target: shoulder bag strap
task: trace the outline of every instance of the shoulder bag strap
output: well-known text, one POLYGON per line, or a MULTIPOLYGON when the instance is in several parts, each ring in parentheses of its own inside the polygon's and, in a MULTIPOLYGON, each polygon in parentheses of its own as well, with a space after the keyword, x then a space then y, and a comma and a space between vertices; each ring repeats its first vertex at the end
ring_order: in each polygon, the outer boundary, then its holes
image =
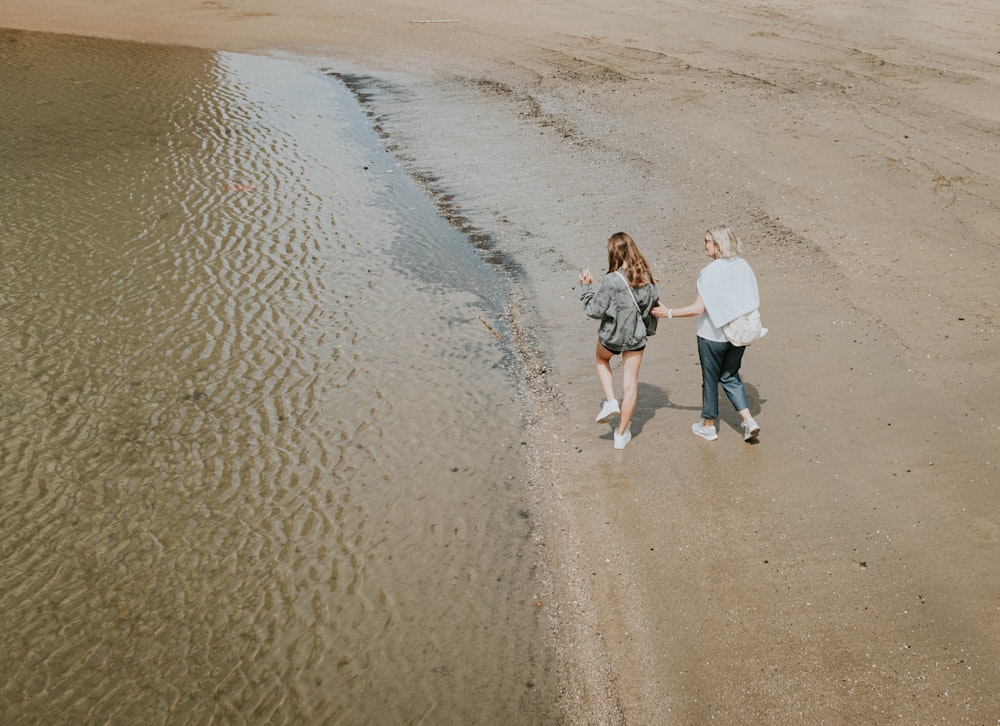
POLYGON ((638 303, 631 286, 628 281, 626 277, 616 270, 615 273, 619 275, 625 282, 630 295, 640 315, 642 317, 641 308, 638 303))

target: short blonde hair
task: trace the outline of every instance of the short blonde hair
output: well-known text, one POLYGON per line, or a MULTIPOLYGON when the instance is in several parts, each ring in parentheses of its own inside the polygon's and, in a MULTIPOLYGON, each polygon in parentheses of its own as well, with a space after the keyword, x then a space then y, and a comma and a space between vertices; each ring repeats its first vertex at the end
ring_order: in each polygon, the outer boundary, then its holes
POLYGON ((719 257, 724 258, 738 256, 742 254, 742 243, 732 227, 727 223, 721 223, 709 228, 705 233, 719 246, 719 257))

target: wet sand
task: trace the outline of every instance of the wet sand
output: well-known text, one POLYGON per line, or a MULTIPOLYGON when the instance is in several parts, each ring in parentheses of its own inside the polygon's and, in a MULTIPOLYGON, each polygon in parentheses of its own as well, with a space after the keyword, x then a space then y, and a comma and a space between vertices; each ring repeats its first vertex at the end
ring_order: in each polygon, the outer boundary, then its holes
POLYGON ((0 501, 0 723, 331 723, 540 724, 556 720, 557 666, 546 613, 535 604, 543 588, 527 491, 523 397, 510 367, 514 357, 480 323, 506 308, 505 286, 490 265, 385 150, 351 91, 311 66, 264 56, 0 28, 0 159, 0 210, 5 275, 0 323, 0 501), (461 381, 458 404, 439 406, 439 381, 461 381), (384 307, 402 290, 406 304, 387 316, 384 307))
POLYGON ((550 590, 544 597, 562 662, 561 706, 567 723, 993 723, 1000 714, 1000 527, 997 372, 1000 81, 996 17, 988 3, 742 3, 648 2, 611 9, 577 2, 383 4, 251 1, 236 7, 213 3, 8 0, 0 12, 0 26, 298 56, 343 72, 369 73, 405 91, 372 95, 366 102, 396 152, 468 229, 485 236, 527 269, 515 325, 537 423, 530 432, 538 475, 534 495, 550 590), (724 400, 719 441, 703 442, 688 432, 700 409, 700 381, 691 320, 662 323, 644 361, 632 444, 614 452, 609 429, 592 423, 600 396, 591 356, 596 325, 582 316, 575 283, 578 268, 602 269, 604 238, 621 228, 632 233, 649 256, 671 305, 691 302, 703 228, 724 218, 736 225, 761 283, 767 338, 748 353, 743 367, 752 409, 763 429, 758 445, 745 445, 724 400))

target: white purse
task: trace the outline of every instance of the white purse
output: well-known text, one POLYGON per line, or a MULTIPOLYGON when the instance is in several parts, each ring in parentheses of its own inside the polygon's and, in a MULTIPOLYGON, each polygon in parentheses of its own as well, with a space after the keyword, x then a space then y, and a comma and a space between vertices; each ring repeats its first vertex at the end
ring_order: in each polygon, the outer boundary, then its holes
POLYGON ((766 335, 768 330, 762 326, 759 310, 755 309, 725 324, 722 329, 729 342, 737 346, 747 346, 766 335))

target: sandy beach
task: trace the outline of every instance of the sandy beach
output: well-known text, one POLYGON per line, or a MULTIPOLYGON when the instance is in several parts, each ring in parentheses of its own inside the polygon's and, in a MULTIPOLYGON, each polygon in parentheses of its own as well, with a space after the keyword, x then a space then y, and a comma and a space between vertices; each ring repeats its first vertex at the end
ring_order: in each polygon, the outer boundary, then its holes
POLYGON ((509 321, 523 364, 534 424, 528 432, 537 479, 531 495, 549 587, 542 597, 560 659, 560 710, 568 724, 824 723, 829 724, 996 723, 1000 716, 1000 427, 997 343, 1000 320, 1000 18, 990 2, 708 3, 690 0, 612 4, 558 0, 503 3, 259 0, 235 3, 176 0, 7 0, 0 11, 0 27, 185 45, 296 58, 333 72, 377 78, 404 90, 402 98, 367 100, 381 134, 449 215, 521 269, 509 321), (583 317, 576 283, 579 268, 605 269, 604 241, 616 230, 629 231, 647 255, 668 305, 692 302, 704 228, 726 219, 738 229, 760 284, 768 336, 746 354, 743 370, 752 412, 763 428, 758 444, 743 443, 736 414, 723 399, 719 441, 705 442, 689 433, 702 405, 693 321, 662 321, 643 362, 633 441, 623 452, 612 449, 610 428, 592 422, 601 397, 592 361, 596 322, 583 317))

